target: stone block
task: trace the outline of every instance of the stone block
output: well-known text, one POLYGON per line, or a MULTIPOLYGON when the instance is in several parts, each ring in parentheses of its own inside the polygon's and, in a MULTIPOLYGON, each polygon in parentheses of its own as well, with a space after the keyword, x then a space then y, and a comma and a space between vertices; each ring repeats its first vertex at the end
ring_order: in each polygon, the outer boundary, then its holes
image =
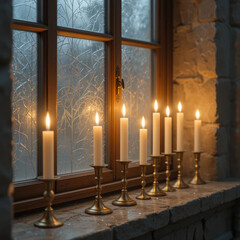
POLYGON ((240 192, 240 187, 238 186, 236 186, 229 189, 225 190, 224 189, 223 195, 224 199, 224 203, 226 203, 234 200, 238 198, 238 192, 240 192))
POLYGON ((240 2, 237 0, 235 1, 231 1, 231 7, 230 5, 231 10, 231 14, 230 19, 232 20, 230 20, 232 25, 235 26, 240 27, 240 16, 239 11, 240 13, 240 2))
POLYGON ((221 205, 222 203, 223 205, 224 200, 224 196, 223 191, 221 191, 216 193, 215 193, 205 197, 203 197, 199 200, 201 200, 201 211, 203 212, 216 207, 221 205))
POLYGON ((199 221, 198 222, 193 224, 188 227, 187 232, 187 236, 186 240, 202 240, 203 238, 203 230, 202 223, 203 222, 199 221))
POLYGON ((210 21, 215 21, 217 18, 217 4, 215 0, 201 0, 198 6, 198 11, 199 19, 200 23, 202 20, 203 22, 210 21))
POLYGON ((195 199, 193 200, 188 202, 181 205, 180 205, 170 208, 170 221, 173 223, 181 220, 193 215, 200 213, 200 201, 199 199, 195 199))
POLYGON ((180 1, 178 7, 179 14, 180 16, 180 21, 181 25, 185 25, 192 24, 192 22, 197 21, 197 10, 196 6, 193 2, 189 1, 180 1))
POLYGON ((205 221, 204 236, 206 240, 215 239, 232 230, 232 211, 230 207, 229 209, 225 209, 212 215, 208 218, 205 219, 205 221))

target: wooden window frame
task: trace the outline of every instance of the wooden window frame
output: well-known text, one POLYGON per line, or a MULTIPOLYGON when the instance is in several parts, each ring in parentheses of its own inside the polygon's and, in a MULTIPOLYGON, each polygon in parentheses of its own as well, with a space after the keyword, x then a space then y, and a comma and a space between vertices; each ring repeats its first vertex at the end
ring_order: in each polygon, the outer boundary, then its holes
MULTIPOLYGON (((105 0, 105 18, 106 22, 105 33, 98 33, 63 27, 57 26, 57 0, 38 0, 38 23, 17 20, 13 20, 12 24, 12 28, 16 30, 30 31, 38 33, 38 140, 38 168, 37 172, 38 176, 42 176, 42 147, 41 142, 44 123, 42 117, 48 109, 51 115, 53 130, 57 133, 57 106, 56 102, 57 96, 57 36, 64 36, 105 42, 107 47, 106 57, 108 58, 106 69, 107 85, 107 106, 106 110, 108 119, 107 132, 107 150, 106 155, 109 168, 103 170, 103 193, 112 192, 121 189, 121 177, 120 172, 115 160, 119 158, 119 126, 121 111, 121 94, 116 97, 116 83, 115 72, 117 65, 121 69, 121 48, 122 44, 132 46, 141 47, 154 50, 152 55, 153 61, 154 74, 153 78, 158 80, 153 82, 153 94, 161 104, 160 111, 164 111, 163 107, 167 104, 172 106, 172 0, 152 0, 152 16, 157 20, 152 22, 153 33, 151 42, 129 39, 121 37, 121 0, 105 0), (153 12, 153 5, 155 9, 153 12)), ((58 204, 72 201, 94 196, 95 192, 95 183, 93 171, 62 176, 56 182, 54 190, 56 194, 54 204, 58 204)), ((44 206, 44 201, 42 196, 44 188, 43 183, 35 179, 27 181, 15 183, 14 202, 14 213, 18 213, 42 207, 44 206)), ((135 187, 140 185, 140 169, 137 163, 129 166, 128 179, 128 187, 135 187)), ((146 180, 149 184, 152 180, 152 168, 148 167, 146 180)), ((57 148, 55 144, 55 174, 57 174, 57 148)), ((165 172, 160 172, 160 180, 165 179, 165 172)), ((163 134, 161 134, 161 149, 163 149, 163 134)), ((172 170, 172 177, 176 178, 176 170, 172 170)), ((163 129, 163 118, 161 118, 161 129, 163 129)), ((55 134, 55 143, 57 142, 57 134, 55 134)))

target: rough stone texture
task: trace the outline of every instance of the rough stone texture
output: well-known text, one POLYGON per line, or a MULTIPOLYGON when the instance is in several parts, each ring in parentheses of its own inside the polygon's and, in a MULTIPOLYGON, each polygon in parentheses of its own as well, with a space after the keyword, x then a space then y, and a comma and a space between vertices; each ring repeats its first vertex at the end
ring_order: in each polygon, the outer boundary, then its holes
POLYGON ((8 193, 12 191, 10 185, 12 179, 11 160, 11 103, 10 99, 11 95, 11 83, 9 71, 9 65, 11 58, 12 38, 11 33, 11 29, 10 25, 12 16, 11 1, 0 0, 0 107, 1 105, 0 113, 0 156, 1 154, 0 163, 0 205, 0 239, 11 239, 11 200, 8 193))
MULTIPOLYGON (((240 34, 236 26, 240 15, 238 9, 240 4, 239 0, 177 0, 173 2, 174 6, 173 27, 174 38, 173 55, 173 76, 174 80, 173 93, 173 103, 176 107, 179 100, 183 103, 185 116, 184 128, 184 146, 186 151, 183 163, 183 168, 184 172, 188 177, 193 174, 193 133, 193 124, 196 109, 200 110, 202 122, 202 149, 204 153, 201 157, 201 164, 202 173, 205 179, 223 179, 228 176, 233 170, 233 165, 236 164, 238 168, 237 172, 240 173, 240 166, 235 156, 233 160, 234 164, 230 165, 230 152, 232 152, 231 145, 236 146, 233 140, 237 138, 240 143, 238 131, 233 131, 231 127, 233 123, 232 119, 236 116, 236 120, 240 123, 240 96, 238 88, 235 91, 238 101, 234 101, 234 88, 233 79, 240 71, 240 34), (233 101, 236 107, 236 112, 233 116, 233 101)), ((238 152, 234 155, 239 157, 240 149, 232 147, 238 152)))
MULTIPOLYGON (((235 231, 239 230, 239 216, 233 213, 238 212, 233 210, 238 204, 240 200, 240 180, 229 180, 220 182, 209 182, 205 185, 197 186, 191 186, 187 189, 179 190, 175 192, 169 193, 165 197, 153 198, 147 201, 137 200, 137 206, 129 207, 116 207, 111 204, 112 200, 118 197, 118 194, 106 197, 104 201, 106 205, 114 210, 111 215, 103 216, 93 216, 85 214, 84 210, 92 204, 92 202, 86 202, 55 210, 55 214, 60 220, 64 222, 64 226, 57 229, 41 229, 33 227, 33 223, 41 217, 41 213, 22 217, 14 220, 13 231, 13 236, 15 240, 22 239, 42 239, 51 240, 55 239, 59 240, 66 239, 99 239, 114 240, 119 239, 123 240, 132 239, 140 240, 165 239, 205 239, 213 239, 213 237, 224 237, 232 235, 233 225, 236 224, 235 231), (215 222, 219 228, 214 225, 215 222), (235 219, 233 223, 231 219, 235 219)), ((140 189, 129 192, 134 199, 139 194, 140 189)))

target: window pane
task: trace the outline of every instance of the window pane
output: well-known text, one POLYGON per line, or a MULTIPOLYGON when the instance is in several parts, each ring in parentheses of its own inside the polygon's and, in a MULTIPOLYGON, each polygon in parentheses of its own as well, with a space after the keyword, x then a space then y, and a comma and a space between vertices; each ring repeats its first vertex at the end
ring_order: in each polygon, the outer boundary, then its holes
POLYGON ((29 21, 36 22, 37 20, 37 0, 13 0, 13 18, 15 19, 29 21))
POLYGON ((98 32, 104 33, 104 0, 87 0, 89 1, 83 0, 58 0, 58 25, 60 26, 79 29, 84 30, 98 32))
POLYGON ((105 90, 104 43, 100 42, 63 37, 58 37, 58 103, 57 101, 58 109, 58 173, 60 174, 76 172, 82 170, 89 169, 89 164, 93 164, 93 127, 95 124, 95 115, 97 111, 100 116, 100 125, 103 125, 103 135, 104 137, 105 111, 105 90))
POLYGON ((12 102, 12 108, 14 120, 13 133, 14 146, 13 150, 14 172, 14 181, 32 179, 37 176, 37 172, 36 168, 37 164, 37 37, 36 33, 17 31, 13 31, 13 49, 12 72, 13 87, 12 102))
POLYGON ((122 0, 122 35, 124 38, 139 39, 137 40, 150 41, 151 39, 151 1, 149 0, 122 0))
POLYGON ((139 130, 141 127, 141 121, 143 115, 146 121, 146 127, 148 130, 148 156, 151 152, 151 123, 152 125, 151 116, 152 109, 151 90, 151 50, 135 47, 127 46, 123 45, 122 48, 122 76, 125 82, 125 88, 122 92, 122 103, 125 103, 127 110, 127 115, 129 118, 129 159, 135 161, 139 160, 139 130))

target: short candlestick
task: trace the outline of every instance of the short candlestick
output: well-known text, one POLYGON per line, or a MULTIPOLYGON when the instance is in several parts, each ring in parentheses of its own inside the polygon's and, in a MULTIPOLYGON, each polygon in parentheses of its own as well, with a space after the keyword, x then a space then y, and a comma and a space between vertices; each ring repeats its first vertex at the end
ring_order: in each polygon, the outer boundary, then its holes
POLYGON ((151 155, 152 159, 153 159, 153 163, 152 165, 154 169, 153 176, 154 180, 153 182, 153 186, 152 188, 147 194, 150 196, 156 197, 161 196, 166 196, 166 193, 165 193, 161 190, 159 186, 158 180, 159 172, 158 174, 159 162, 160 158, 164 156, 163 155, 155 156, 151 155))
POLYGON ((102 170, 103 168, 109 166, 106 164, 105 164, 97 166, 98 165, 89 165, 94 168, 95 174, 96 185, 96 189, 97 195, 96 193, 95 199, 93 205, 85 210, 85 213, 93 215, 104 215, 112 213, 112 210, 104 205, 101 194, 102 189, 101 185, 102 175, 102 170))
POLYGON ((190 184, 199 185, 205 184, 207 183, 203 180, 202 179, 200 176, 200 167, 199 165, 201 152, 194 152, 195 168, 195 174, 194 178, 190 181, 190 184))
POLYGON ((52 179, 45 179, 42 177, 37 178, 41 181, 43 181, 45 186, 45 190, 43 195, 45 200, 47 203, 47 205, 44 211, 42 218, 35 223, 33 224, 37 227, 42 228, 52 228, 59 227, 63 225, 63 223, 57 220, 54 215, 53 212, 52 204, 54 197, 54 193, 53 189, 54 183, 60 177, 55 177, 52 179))
POLYGON ((182 167, 183 153, 185 152, 181 151, 176 151, 177 156, 178 168, 178 177, 176 182, 173 186, 174 188, 181 189, 188 188, 189 186, 183 181, 182 176, 182 167))
POLYGON ((140 164, 141 170, 141 184, 142 186, 140 195, 136 197, 139 200, 148 200, 152 198, 146 194, 145 189, 146 184, 145 177, 146 171, 146 167, 150 165, 151 164, 140 164))
POLYGON ((176 155, 173 153, 167 154, 163 153, 163 155, 165 155, 166 172, 166 184, 164 188, 163 187, 163 191, 168 192, 172 192, 177 190, 170 184, 170 178, 171 174, 170 170, 171 164, 171 159, 173 155, 176 155))
POLYGON ((117 160, 121 167, 122 179, 122 188, 120 197, 112 202, 113 205, 118 206, 132 206, 137 204, 136 201, 132 200, 128 194, 127 187, 127 176, 128 164, 132 161, 123 161, 117 160))

